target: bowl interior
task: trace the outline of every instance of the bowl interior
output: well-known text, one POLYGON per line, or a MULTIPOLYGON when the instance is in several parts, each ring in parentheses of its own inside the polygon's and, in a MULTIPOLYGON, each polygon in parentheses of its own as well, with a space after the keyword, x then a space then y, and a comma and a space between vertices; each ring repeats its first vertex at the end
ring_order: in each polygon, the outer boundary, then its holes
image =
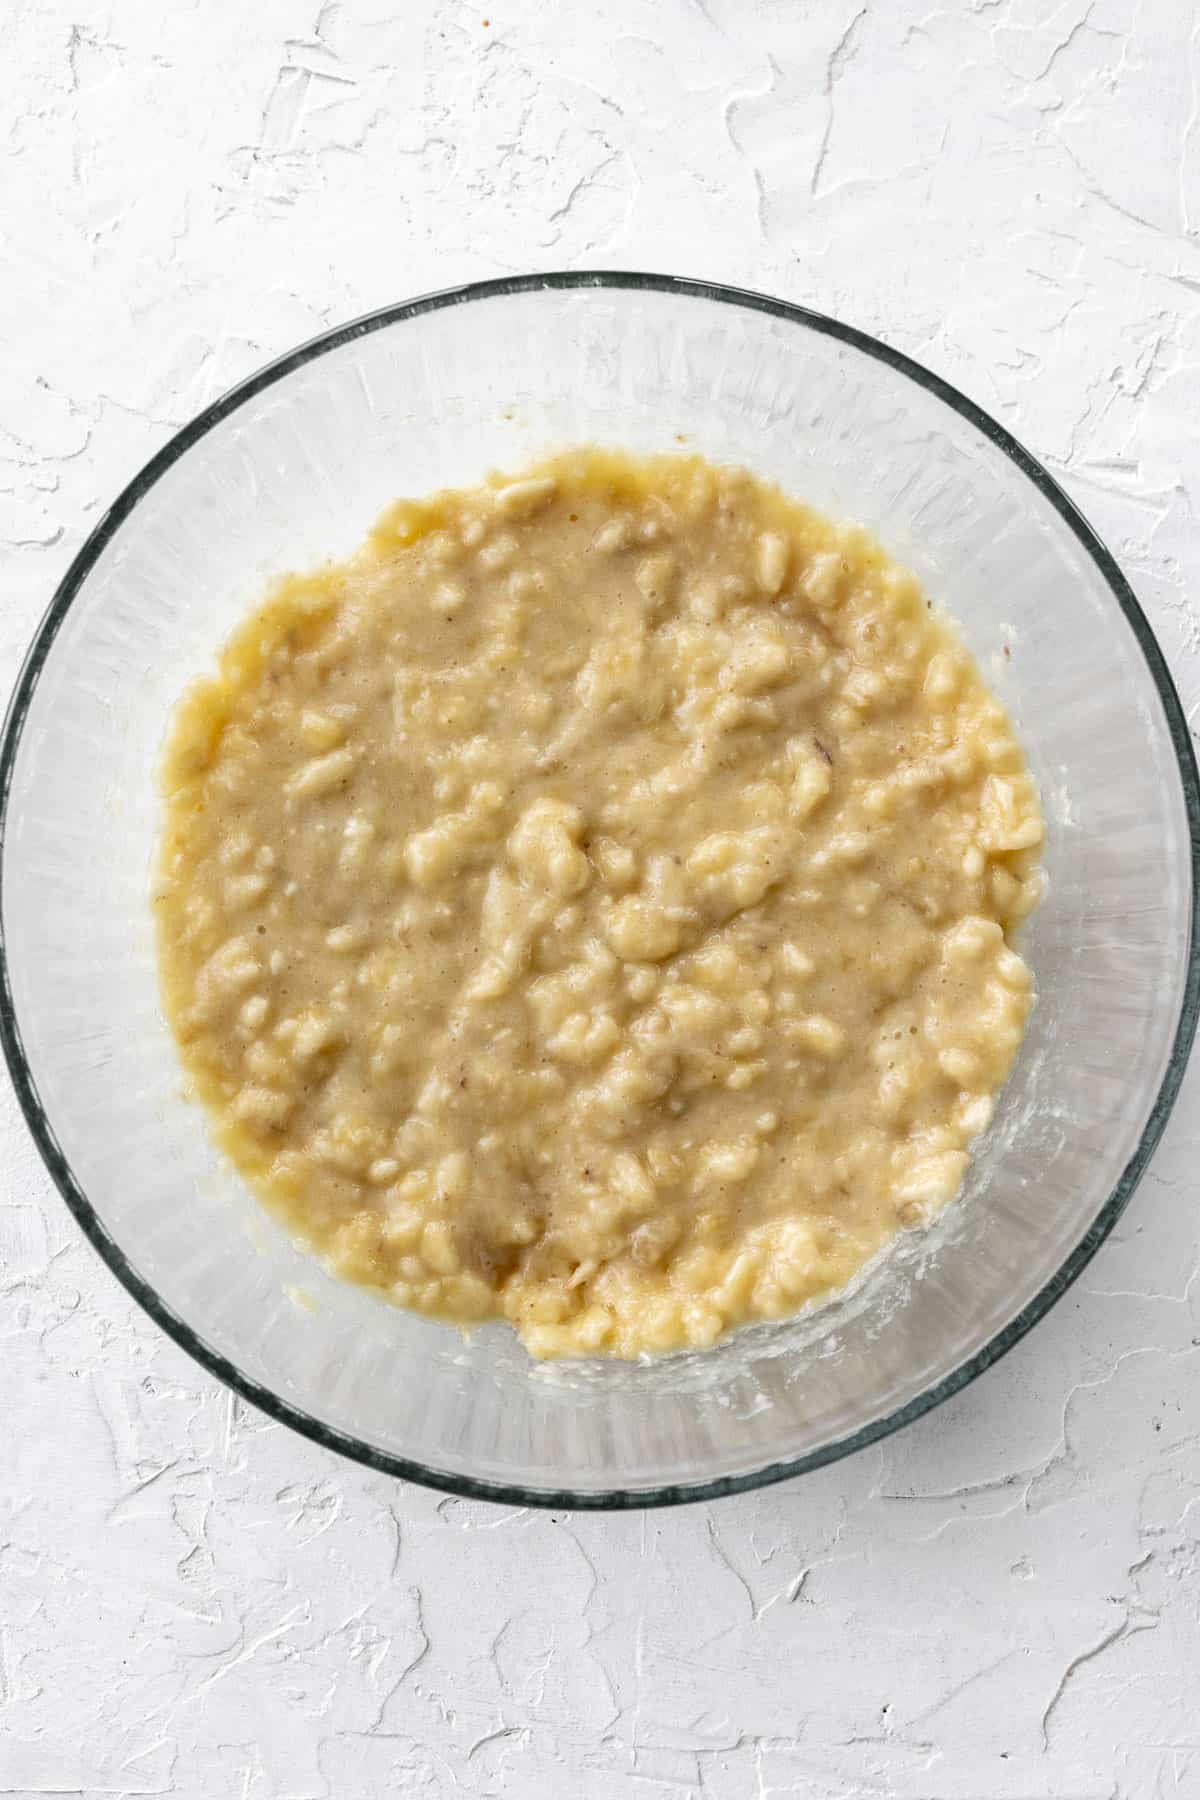
POLYGON ((731 1483, 818 1458, 891 1420, 992 1355, 1069 1262, 1099 1240, 1132 1182, 1164 1106, 1192 956, 1191 768, 1164 672, 1062 504, 994 435, 904 368, 808 319, 680 285, 616 286, 600 281, 487 289, 362 323, 266 372, 190 429, 117 506, 73 570, 18 706, 3 857, 3 931, 13 1012, 45 1138, 103 1247, 176 1330, 260 1400, 293 1408, 347 1446, 454 1484, 596 1503, 731 1483), (579 440, 660 451, 683 443, 715 459, 742 462, 822 509, 866 523, 947 609, 1013 715, 1043 793, 1050 888, 1025 937, 1040 996, 1019 1061, 960 1201, 927 1236, 908 1239, 835 1304, 784 1326, 746 1330, 713 1350, 635 1367, 596 1363, 534 1367, 505 1327, 462 1337, 331 1279, 268 1218, 211 1150, 201 1112, 181 1100, 178 1061, 160 1009, 147 891, 160 813, 156 774, 169 711, 274 574, 349 552, 390 498, 470 481, 579 440))

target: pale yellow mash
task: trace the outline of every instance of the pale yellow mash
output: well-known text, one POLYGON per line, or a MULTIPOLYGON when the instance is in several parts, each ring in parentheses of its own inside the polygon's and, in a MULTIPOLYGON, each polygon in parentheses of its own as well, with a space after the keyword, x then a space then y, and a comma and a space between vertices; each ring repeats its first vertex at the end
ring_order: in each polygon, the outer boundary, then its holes
POLYGON ((843 1284, 902 1227, 925 1223, 953 1198, 1015 1055, 1031 1002, 1030 973, 1008 936, 1040 896, 1038 797, 1006 714, 947 624, 862 529, 830 523, 743 472, 683 456, 646 461, 586 449, 476 489, 396 505, 350 562, 283 581, 179 707, 166 763, 167 819, 157 903, 166 1012, 221 1145, 262 1198, 341 1275, 380 1288, 397 1303, 464 1323, 506 1317, 534 1355, 640 1353, 705 1345, 744 1320, 777 1319, 843 1284))

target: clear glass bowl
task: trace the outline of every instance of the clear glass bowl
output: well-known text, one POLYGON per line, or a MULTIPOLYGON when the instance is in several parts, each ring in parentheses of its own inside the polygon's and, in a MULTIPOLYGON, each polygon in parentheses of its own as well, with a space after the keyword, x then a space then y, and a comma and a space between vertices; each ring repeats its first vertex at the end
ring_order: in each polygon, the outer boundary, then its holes
POLYGON ((962 1386, 1021 1336, 1068 1286, 1110 1229, 1140 1176, 1172 1105, 1195 1024, 1199 975, 1192 900, 1200 829, 1196 769, 1178 698, 1144 617, 1113 560, 1052 480, 996 423, 934 376, 856 331, 774 300, 699 283, 609 273, 542 276, 481 284, 378 312, 291 353, 213 405, 150 462, 95 529, 55 597, 18 682, 0 755, 2 979, 0 1028, 18 1096, 52 1175, 99 1253, 158 1322, 205 1366, 269 1414, 366 1464, 458 1492, 526 1503, 626 1507, 720 1494, 810 1469, 898 1427, 962 1386), (1041 787, 1048 823, 1049 894, 1025 938, 1040 996, 1017 1067, 961 1197, 927 1236, 909 1236, 838 1301, 787 1324, 744 1330, 714 1349, 634 1366, 598 1362, 533 1366, 507 1327, 487 1326, 470 1340, 333 1280, 264 1213, 212 1150, 201 1110, 181 1100, 178 1062, 159 1004, 147 888, 160 814, 156 771, 170 709, 275 572, 350 552, 389 499, 475 479, 575 441, 669 450, 679 435, 714 459, 744 463, 824 510, 865 522, 948 610, 1015 718, 1041 787))

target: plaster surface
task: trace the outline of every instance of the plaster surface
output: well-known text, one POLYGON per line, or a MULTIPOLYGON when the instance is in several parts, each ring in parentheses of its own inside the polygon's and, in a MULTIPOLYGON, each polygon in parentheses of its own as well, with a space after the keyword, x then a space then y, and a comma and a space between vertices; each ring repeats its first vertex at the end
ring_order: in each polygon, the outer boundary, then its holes
MULTIPOLYGON (((1194 1800, 1200 1783, 1200 1068, 1120 1229, 1049 1318, 993 1371, 929 1418, 870 1451, 787 1487, 674 1513, 617 1517, 510 1512, 402 1486, 321 1453, 231 1398, 150 1325, 87 1248, 36 1159, 6 1085, 0 1095, 0 1380, 7 1449, 0 1485, 0 1795, 342 1800, 385 1794, 572 1800, 1194 1800)), ((1060 477, 1120 558, 1159 634, 1192 719, 1200 702, 1196 420, 1200 413, 1200 44, 1194 11, 1179 0, 627 0, 601 8, 507 0, 254 0, 6 0, 0 40, 0 681, 6 689, 53 587, 108 501, 169 434, 231 383, 303 338, 379 304, 458 281, 543 266, 637 266, 755 285, 838 315, 918 357, 994 412, 1060 477)))

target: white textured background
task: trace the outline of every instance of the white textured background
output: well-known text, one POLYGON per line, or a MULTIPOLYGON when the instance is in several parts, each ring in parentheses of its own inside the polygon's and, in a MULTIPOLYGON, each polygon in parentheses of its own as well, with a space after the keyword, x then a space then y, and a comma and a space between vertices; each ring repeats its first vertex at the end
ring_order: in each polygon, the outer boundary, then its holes
MULTIPOLYGON (((1152 1170, 1117 1233, 1064 1302, 1005 1362, 941 1411, 884 1445, 797 1484, 708 1507, 628 1518, 507 1512, 407 1488, 333 1459, 232 1401, 143 1319, 82 1241, 35 1159, 6 1089, 0 1097, 0 1792, 194 1800, 366 1800, 385 1794, 564 1800, 1194 1800, 1200 1790, 1200 1078, 1192 1078, 1152 1170)), ((641 266, 756 285, 840 315, 921 358, 992 410, 1059 474, 1118 554, 1158 629, 1192 715, 1200 701, 1200 551, 1194 513, 1200 464, 1200 49, 1190 0, 484 0, 111 0, 0 0, 0 677, 5 685, 54 585, 106 501, 192 412, 271 355, 367 308, 460 280, 541 266, 641 266)))

